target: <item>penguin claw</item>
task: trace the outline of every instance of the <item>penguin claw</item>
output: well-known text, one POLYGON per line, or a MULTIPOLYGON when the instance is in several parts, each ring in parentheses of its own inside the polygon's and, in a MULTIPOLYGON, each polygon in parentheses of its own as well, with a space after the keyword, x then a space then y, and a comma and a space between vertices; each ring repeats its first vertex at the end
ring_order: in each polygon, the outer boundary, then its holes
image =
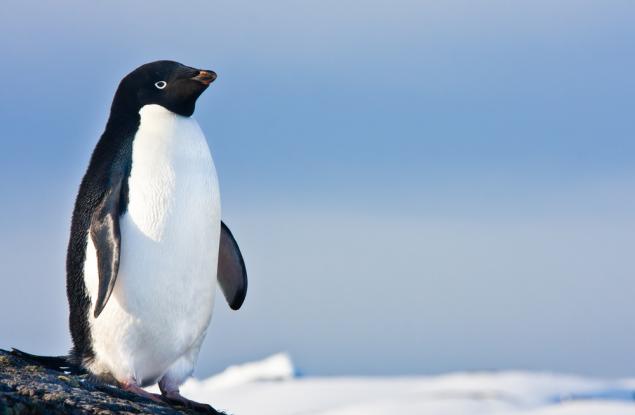
POLYGON ((184 397, 178 392, 168 392, 163 394, 163 399, 167 402, 174 405, 183 406, 187 408, 201 413, 214 415, 218 415, 223 413, 216 411, 210 404, 201 403, 188 399, 184 397))

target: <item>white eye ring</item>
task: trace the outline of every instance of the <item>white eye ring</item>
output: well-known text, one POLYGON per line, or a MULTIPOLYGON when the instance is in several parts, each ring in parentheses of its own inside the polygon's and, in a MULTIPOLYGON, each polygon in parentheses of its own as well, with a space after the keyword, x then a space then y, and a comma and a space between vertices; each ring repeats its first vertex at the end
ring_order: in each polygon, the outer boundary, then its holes
POLYGON ((154 84, 157 89, 163 89, 167 86, 167 82, 163 81, 159 81, 154 84))

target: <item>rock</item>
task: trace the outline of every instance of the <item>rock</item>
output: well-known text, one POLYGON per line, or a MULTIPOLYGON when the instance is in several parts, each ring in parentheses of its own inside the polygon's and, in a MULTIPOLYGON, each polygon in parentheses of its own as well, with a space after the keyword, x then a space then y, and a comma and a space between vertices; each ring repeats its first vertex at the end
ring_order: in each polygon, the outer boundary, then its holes
POLYGON ((187 414, 201 414, 199 412, 154 402, 110 385, 92 382, 86 375, 79 376, 62 373, 39 366, 0 350, 0 415, 16 415, 49 414, 57 415, 78 414, 112 415, 117 414, 153 414, 164 415, 187 414))

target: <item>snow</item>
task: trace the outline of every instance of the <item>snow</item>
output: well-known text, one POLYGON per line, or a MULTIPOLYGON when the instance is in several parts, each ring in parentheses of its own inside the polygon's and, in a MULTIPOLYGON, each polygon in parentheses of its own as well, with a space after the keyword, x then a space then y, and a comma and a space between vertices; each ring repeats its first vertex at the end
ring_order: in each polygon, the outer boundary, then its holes
POLYGON ((204 380, 190 379, 182 388, 182 393, 191 399, 210 403, 215 407, 237 415, 359 415, 416 414, 453 415, 463 414, 541 415, 635 415, 635 379, 618 379, 610 380, 560 374, 516 371, 461 373, 431 376, 393 377, 317 377, 295 378, 292 361, 287 354, 277 354, 261 361, 228 368, 224 372, 204 380))
POLYGON ((290 358, 286 353, 280 353, 259 361, 230 367, 221 373, 202 381, 194 379, 190 379, 187 384, 188 391, 204 393, 210 390, 221 389, 259 381, 279 381, 292 379, 294 375, 294 368, 290 358))

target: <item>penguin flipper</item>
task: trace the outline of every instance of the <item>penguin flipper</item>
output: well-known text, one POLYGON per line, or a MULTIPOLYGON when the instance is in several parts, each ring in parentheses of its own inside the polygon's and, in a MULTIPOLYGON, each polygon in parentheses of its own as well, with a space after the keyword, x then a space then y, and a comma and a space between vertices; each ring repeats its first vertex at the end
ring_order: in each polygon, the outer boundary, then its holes
POLYGON ((117 276, 119 266, 120 248, 121 244, 119 223, 122 180, 116 180, 107 191, 101 202, 93 214, 91 219, 90 230, 90 236, 96 249, 99 281, 98 294, 94 310, 94 317, 97 318, 104 308, 108 301, 114 287, 117 276))
POLYGON ((228 227, 221 220, 221 229, 217 277, 222 291, 230 307, 234 310, 238 310, 242 305, 246 296, 248 282, 246 269, 244 261, 238 245, 228 227))

